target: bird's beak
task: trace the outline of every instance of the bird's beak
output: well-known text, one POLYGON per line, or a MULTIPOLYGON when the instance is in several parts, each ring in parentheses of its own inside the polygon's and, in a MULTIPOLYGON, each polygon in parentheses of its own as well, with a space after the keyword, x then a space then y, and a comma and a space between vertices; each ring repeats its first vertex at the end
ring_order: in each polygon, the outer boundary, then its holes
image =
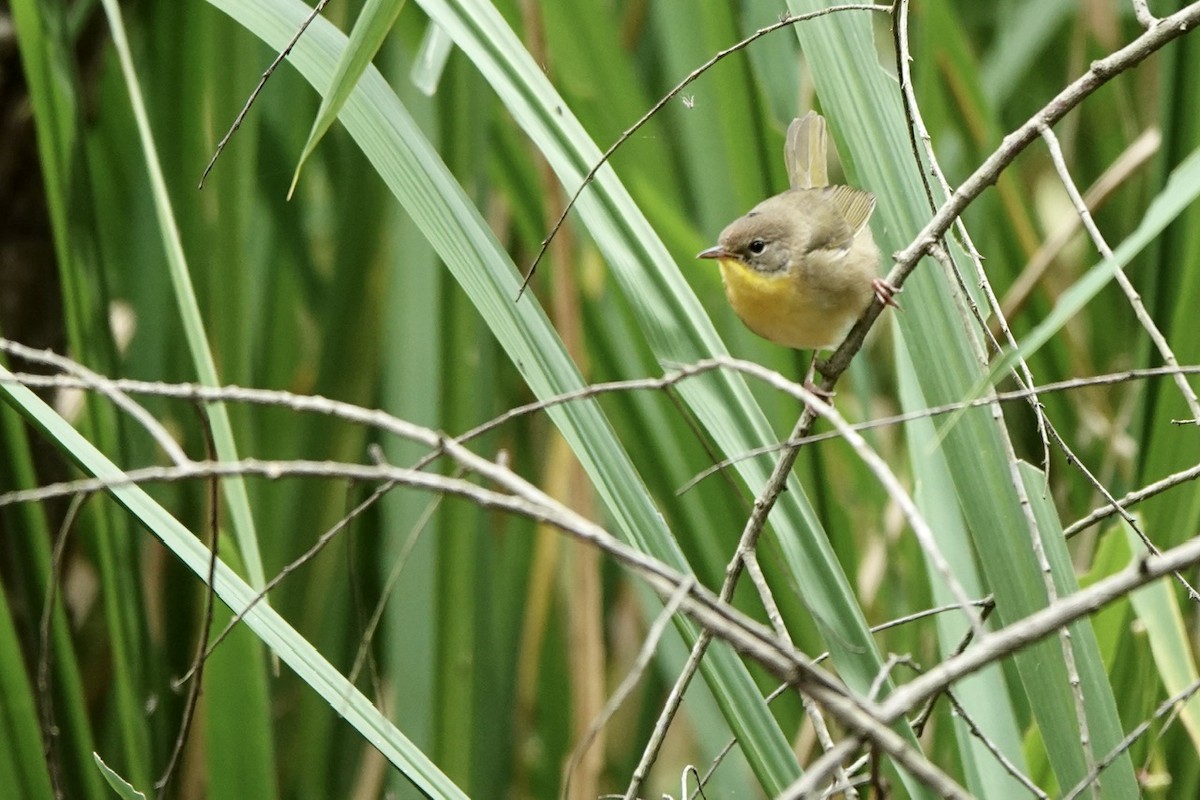
POLYGON ((725 258, 730 256, 729 252, 721 245, 718 245, 707 249, 697 254, 696 258, 701 259, 718 259, 725 258))

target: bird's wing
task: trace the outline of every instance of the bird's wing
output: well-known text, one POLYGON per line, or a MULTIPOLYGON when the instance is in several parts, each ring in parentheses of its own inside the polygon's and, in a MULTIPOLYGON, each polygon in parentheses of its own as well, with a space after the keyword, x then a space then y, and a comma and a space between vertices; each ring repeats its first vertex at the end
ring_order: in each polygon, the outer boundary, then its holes
POLYGON ((827 163, 826 158, 827 144, 825 119, 815 112, 809 111, 802 117, 794 119, 788 128, 785 149, 785 160, 791 188, 796 189, 820 188, 828 185, 827 163))
POLYGON ((855 236, 867 225, 875 207, 876 201, 874 195, 866 191, 845 186, 829 187, 826 193, 826 197, 835 207, 847 222, 855 236))

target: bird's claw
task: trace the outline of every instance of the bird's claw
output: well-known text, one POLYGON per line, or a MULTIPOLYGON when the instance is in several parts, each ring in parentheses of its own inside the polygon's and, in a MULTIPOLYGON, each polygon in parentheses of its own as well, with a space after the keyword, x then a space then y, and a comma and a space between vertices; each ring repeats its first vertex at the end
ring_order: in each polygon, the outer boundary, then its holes
POLYGON ((872 286, 875 296, 883 306, 890 306, 899 310, 902 310, 901 306, 896 302, 894 298, 901 290, 883 278, 876 278, 872 280, 872 286))
POLYGON ((805 389, 826 403, 831 403, 836 394, 834 391, 824 389, 816 384, 812 379, 806 380, 803 385, 805 389))

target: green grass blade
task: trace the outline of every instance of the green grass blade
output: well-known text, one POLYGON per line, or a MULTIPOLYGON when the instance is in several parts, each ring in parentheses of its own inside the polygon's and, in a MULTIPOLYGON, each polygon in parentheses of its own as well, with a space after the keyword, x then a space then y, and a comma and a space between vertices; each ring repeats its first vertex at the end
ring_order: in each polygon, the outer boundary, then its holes
MULTIPOLYGON (((145 163, 150 176, 160 232, 175 295, 196 374, 202 383, 212 386, 219 385, 216 366, 208 341, 184 251, 177 227, 131 56, 119 7, 114 0, 101 0, 109 21, 136 120, 145 163)), ((261 586, 266 582, 253 519, 244 482, 236 478, 222 485, 228 503, 234 532, 252 585, 261 586)), ((228 414, 224 406, 217 404, 208 409, 218 458, 237 461, 237 450, 228 414)))
MULTIPOLYGON (((1084 618, 1068 626, 1069 639, 1078 672, 1094 758, 1098 760, 1115 748, 1124 736, 1113 693, 1090 618, 1084 618)), ((1053 573, 1057 596, 1064 597, 1079 591, 1079 584, 1056 511, 1045 490, 1045 474, 1027 463, 1021 463, 1021 473, 1038 523, 1044 549, 1053 573)), ((1134 772, 1129 754, 1126 750, 1101 774, 1101 783, 1106 797, 1117 791, 1126 792, 1125 780, 1134 772)), ((1057 708, 1044 710, 1043 714, 1075 719, 1074 700, 1058 695, 1047 698, 1059 701, 1057 708)), ((1080 743, 1057 742, 1047 737, 1052 763, 1055 759, 1055 747, 1064 751, 1081 750, 1080 743)), ((1035 648, 1061 650, 1061 640, 1057 637, 1041 641, 1035 648)), ((1074 752, 1063 752, 1058 755, 1059 762, 1076 757, 1074 752)))
POLYGON ((93 755, 95 763, 101 774, 118 796, 125 800, 146 800, 146 795, 137 789, 108 766, 99 755, 94 753, 93 755))
MULTIPOLYGON (((955 493, 954 484, 944 451, 916 446, 910 453, 916 487, 914 498, 935 534, 940 548, 966 592, 973 597, 984 597, 987 591, 975 559, 955 493)), ((955 696, 970 715, 974 724, 1014 764, 1025 770, 1018 711, 1009 692, 1000 666, 992 666, 955 686, 955 696)), ((1026 791, 1001 765, 960 716, 953 716, 955 741, 970 790, 981 797, 994 793, 998 796, 1018 795, 1026 791)), ((926 406, 915 378, 915 371, 902 347, 898 347, 898 374, 904 407, 915 408, 926 406)), ((962 618, 941 614, 938 618, 939 651, 945 658, 955 652, 968 628, 962 618)), ((915 442, 936 440, 933 422, 925 418, 907 423, 909 440, 915 442)), ((941 577, 927 564, 935 606, 954 602, 941 577)))
MULTIPOLYGON (((854 180, 877 195, 876 234, 883 252, 899 250, 919 231, 930 214, 906 130, 906 123, 895 79, 874 62, 857 55, 872 49, 873 33, 870 21, 861 15, 826 15, 796 29, 835 140, 854 180)), ((983 408, 965 414, 943 442, 959 502, 1002 621, 1011 623, 1047 604, 1041 573, 1031 551, 1028 528, 1014 483, 1007 430, 983 408)), ((935 404, 957 401, 968 395, 984 373, 963 333, 969 329, 954 304, 940 271, 929 259, 916 270, 905 285, 905 302, 922 313, 897 315, 925 400, 935 404)), ((1046 648, 1017 655, 1019 672, 1061 783, 1073 785, 1085 773, 1085 762, 1073 719, 1050 710, 1074 707, 1061 652, 1046 648)), ((1123 797, 1136 791, 1136 782, 1127 759, 1105 774, 1104 796, 1123 797)), ((1097 718, 1116 718, 1110 692, 1088 696, 1097 718)), ((1116 743, 1120 731, 1101 730, 1091 745, 1102 752, 1116 743)), ((789 0, 789 8, 796 14, 815 11, 819 4, 808 0, 789 0)), ((1102 674, 1102 665, 1088 664, 1080 669, 1102 674)))
MULTIPOLYGON (((413 122, 376 71, 368 70, 343 110, 341 119, 450 269, 533 390, 542 397, 580 388, 583 382, 542 310, 529 297, 516 305, 519 277, 513 264, 413 122)), ((596 404, 586 402, 550 409, 550 414, 573 448, 620 529, 645 550, 677 567, 687 568, 685 560, 596 404)), ((709 661, 704 666, 730 716, 741 727, 742 743, 765 786, 781 789, 797 775, 795 758, 745 668, 733 658, 709 661)), ((213 0, 214 4, 275 46, 283 46, 304 11, 299 3, 267 2, 252 4, 213 0)), ((319 19, 292 52, 292 62, 322 91, 327 90, 344 39, 319 19)), ((813 569, 816 582, 828 577, 813 569)))
POLYGON ((363 72, 372 61, 402 10, 405 0, 367 0, 352 29, 349 42, 338 64, 331 89, 327 94, 323 95, 320 107, 296 167, 289 193, 289 198, 294 191, 304 165, 311 154, 337 116, 363 72))
MULTIPOLYGON (((108 294, 89 164, 83 96, 71 41, 67 37, 67 11, 64 3, 19 0, 11 5, 14 24, 21 33, 21 57, 36 125, 39 161, 62 296, 66 342, 77 360, 95 369, 111 373, 116 362, 116 350, 108 320, 108 294)), ((150 748, 143 704, 147 690, 144 652, 136 644, 145 626, 135 572, 124 567, 137 556, 129 548, 134 535, 109 505, 84 509, 84 526, 92 532, 83 543, 97 567, 104 590, 101 598, 113 673, 113 689, 110 696, 111 736, 101 744, 119 756, 122 769, 139 783, 148 783, 150 748)), ((87 401, 80 425, 99 441, 117 450, 122 439, 119 422, 111 407, 92 398, 87 401)), ((72 774, 86 773, 80 785, 102 789, 91 766, 74 762, 72 774)), ((90 735, 83 725, 71 746, 73 754, 81 755, 81 742, 90 735)), ((83 706, 73 702, 67 712, 75 722, 82 719, 83 706)))
POLYGON ((52 798, 53 794, 50 779, 43 756, 43 745, 39 732, 41 728, 36 700, 31 683, 27 676, 19 640, 5 592, 0 592, 0 781, 14 796, 26 798, 52 798))
MULTIPOLYGON (((1174 594, 1172 585, 1165 581, 1157 581, 1131 594, 1133 609, 1145 627, 1158 672, 1168 695, 1175 695, 1196 682, 1199 678, 1182 610, 1174 594)), ((1200 753, 1200 697, 1194 694, 1179 710, 1180 719, 1195 747, 1200 753)), ((1122 525, 1131 555, 1145 553, 1145 547, 1141 539, 1129 525, 1123 521, 1122 525)))
MULTIPOLYGON (((609 166, 599 169, 595 181, 581 196, 576 208, 634 309, 636 320, 660 364, 685 363, 726 350, 675 262, 609 166)), ((454 3, 424 0, 420 3, 485 74, 510 112, 554 167, 561 181, 571 190, 601 153, 574 119, 565 104, 493 8, 481 2, 454 3)), ((800 590, 807 606, 828 634, 825 639, 844 679, 853 687, 865 690, 883 665, 853 593, 799 482, 792 481, 771 518, 789 581, 800 590)), ((725 454, 737 454, 776 438, 742 380, 735 376, 715 375, 680 386, 680 394, 725 454)), ((763 486, 772 460, 739 460, 736 467, 752 490, 763 486)))
POLYGON ((1028 334, 1020 339, 1018 350, 997 361, 989 377, 993 380, 1008 372, 1019 357, 1028 358, 1056 334, 1105 287, 1109 284, 1117 271, 1123 269, 1189 207, 1200 195, 1200 148, 1189 156, 1171 173, 1163 190, 1153 199, 1137 229, 1114 249, 1112 258, 1101 261, 1065 291, 1049 315, 1028 334))
MULTIPOLYGON (((258 601, 242 620, 303 680, 319 694, 420 789, 433 797, 459 798, 465 795, 417 748, 297 632, 267 604, 258 601)), ((87 474, 115 483, 109 494, 163 543, 197 576, 206 580, 210 567, 211 555, 205 544, 139 487, 124 481, 122 471, 26 387, 0 380, 0 392, 33 425, 61 447, 87 474)), ((234 612, 244 612, 258 593, 223 561, 217 561, 214 589, 218 597, 234 612)), ((0 378, 12 378, 11 373, 0 365, 0 378)))

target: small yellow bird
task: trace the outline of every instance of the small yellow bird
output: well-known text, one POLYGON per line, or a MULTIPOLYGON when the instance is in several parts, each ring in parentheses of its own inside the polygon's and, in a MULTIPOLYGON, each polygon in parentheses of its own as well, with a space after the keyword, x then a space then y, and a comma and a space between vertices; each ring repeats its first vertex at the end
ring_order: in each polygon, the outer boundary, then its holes
POLYGON ((722 230, 717 245, 698 254, 698 258, 718 260, 727 297, 739 317, 751 331, 775 343, 798 349, 826 350, 837 346, 876 296, 884 304, 898 307, 893 299, 896 289, 877 275, 880 257, 868 223, 876 203, 873 194, 846 186, 828 186, 825 119, 811 111, 789 125, 785 153, 791 188, 762 202, 722 230))

